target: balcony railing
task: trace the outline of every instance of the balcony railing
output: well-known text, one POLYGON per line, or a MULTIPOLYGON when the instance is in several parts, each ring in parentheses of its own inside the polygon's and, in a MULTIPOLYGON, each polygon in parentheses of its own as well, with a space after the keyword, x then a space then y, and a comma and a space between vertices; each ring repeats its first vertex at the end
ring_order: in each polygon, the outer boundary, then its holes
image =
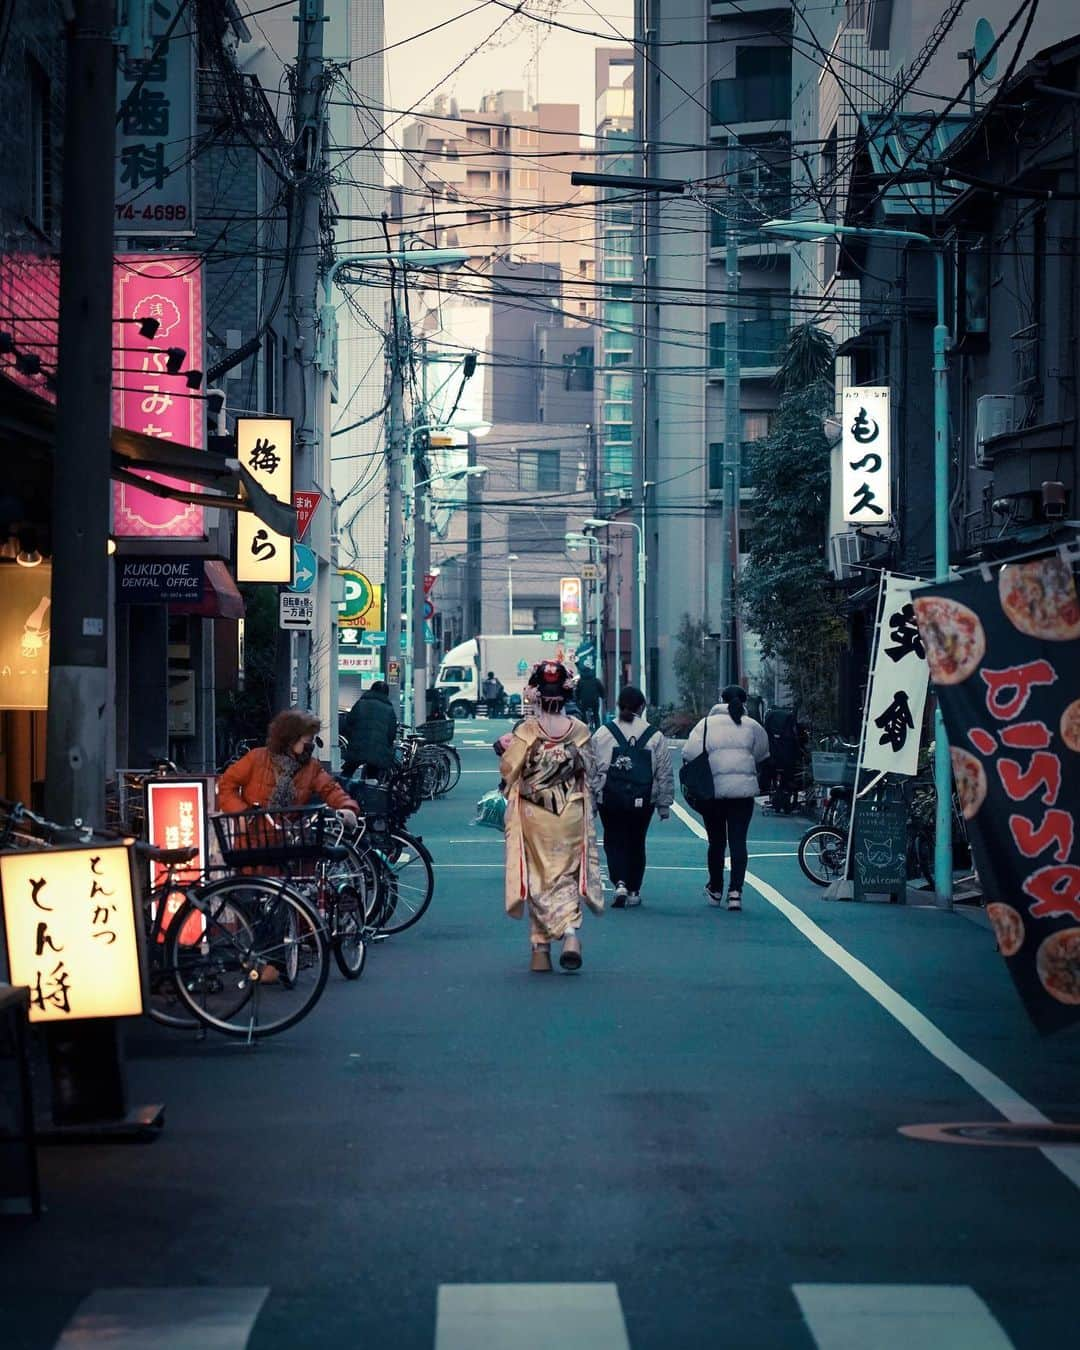
MULTIPOLYGON (((742 320, 739 325, 739 359, 741 367, 752 368, 766 368, 778 366, 791 327, 789 316, 774 316, 769 318, 742 320)), ((722 372, 725 364, 726 323, 710 323, 709 340, 709 365, 711 370, 722 372)))
POLYGON ((749 122, 772 122, 789 119, 791 111, 790 74, 776 73, 713 81, 711 85, 711 119, 714 127, 749 122))

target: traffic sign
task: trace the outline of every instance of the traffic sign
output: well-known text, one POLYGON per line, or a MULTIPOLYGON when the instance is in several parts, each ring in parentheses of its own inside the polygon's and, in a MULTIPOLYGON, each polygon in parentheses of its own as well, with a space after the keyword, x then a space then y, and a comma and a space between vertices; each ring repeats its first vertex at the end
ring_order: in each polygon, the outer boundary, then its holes
POLYGON ((425 597, 429 595, 437 580, 437 574, 428 573, 424 575, 423 582, 423 589, 425 597))
POLYGON ((279 596, 279 627, 286 630, 297 631, 310 631, 314 628, 315 606, 314 597, 284 590, 279 596))
POLYGON ((425 600, 424 605, 423 617, 425 621, 430 621, 434 616, 436 612, 434 604, 429 600, 425 600))
POLYGON ((426 622, 424 624, 424 640, 425 644, 434 644, 436 640, 435 633, 433 627, 430 623, 426 622))
POLYGON ((581 565, 581 573, 582 579, 589 581, 595 581, 599 579, 600 571, 599 566, 594 563, 585 563, 581 565))
POLYGON ((294 541, 293 548, 293 579, 289 589, 295 593, 307 593, 313 586, 317 577, 317 560, 314 552, 310 547, 294 541))
POLYGON ((293 498, 297 521, 297 540, 303 540, 306 534, 317 509, 322 499, 322 493, 318 491, 294 491, 293 498))
POLYGON ((364 645, 375 647, 382 647, 386 645, 386 634, 385 630, 363 630, 361 640, 364 645))

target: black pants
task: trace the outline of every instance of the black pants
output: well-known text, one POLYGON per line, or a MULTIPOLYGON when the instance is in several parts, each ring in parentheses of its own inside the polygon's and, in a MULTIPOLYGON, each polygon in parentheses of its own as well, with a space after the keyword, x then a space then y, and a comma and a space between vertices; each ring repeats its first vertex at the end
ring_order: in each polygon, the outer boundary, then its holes
POLYGON ((701 812, 708 837, 709 890, 720 892, 723 888, 725 852, 729 847, 731 858, 731 871, 729 889, 741 893, 745 878, 748 856, 746 841, 754 806, 754 798, 709 799, 701 803, 701 812))
POLYGON ((625 809, 618 809, 601 804, 599 811, 604 830, 604 848, 610 881, 614 884, 624 883, 630 892, 635 894, 640 891, 646 867, 646 836, 653 813, 653 806, 625 809))

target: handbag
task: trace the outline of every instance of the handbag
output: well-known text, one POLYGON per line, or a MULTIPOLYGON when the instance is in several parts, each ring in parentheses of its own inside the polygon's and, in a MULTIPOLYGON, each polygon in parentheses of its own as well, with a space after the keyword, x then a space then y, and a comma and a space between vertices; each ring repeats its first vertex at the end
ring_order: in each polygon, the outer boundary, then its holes
POLYGON ((507 801, 502 792, 497 789, 493 789, 482 796, 477 804, 476 825, 487 826, 504 832, 507 801))
POLYGON ((698 803, 714 799, 714 785, 712 773, 709 763, 707 742, 708 734, 708 720, 706 716, 702 753, 680 767, 679 776, 681 788, 685 799, 692 809, 698 809, 698 803))

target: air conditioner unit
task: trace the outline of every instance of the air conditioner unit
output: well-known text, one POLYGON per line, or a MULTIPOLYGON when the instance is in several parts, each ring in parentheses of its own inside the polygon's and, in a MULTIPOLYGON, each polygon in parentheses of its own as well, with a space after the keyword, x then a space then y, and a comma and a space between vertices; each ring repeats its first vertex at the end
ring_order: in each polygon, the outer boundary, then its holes
POLYGON ((830 536, 830 569, 837 580, 846 580, 856 575, 858 563, 862 555, 862 538, 854 531, 848 531, 830 536))
POLYGON ((986 442, 995 437, 1014 430, 1016 421, 1015 400, 1012 395, 983 395, 976 399, 975 458, 975 467, 986 468, 992 464, 993 454, 987 449, 986 442))

